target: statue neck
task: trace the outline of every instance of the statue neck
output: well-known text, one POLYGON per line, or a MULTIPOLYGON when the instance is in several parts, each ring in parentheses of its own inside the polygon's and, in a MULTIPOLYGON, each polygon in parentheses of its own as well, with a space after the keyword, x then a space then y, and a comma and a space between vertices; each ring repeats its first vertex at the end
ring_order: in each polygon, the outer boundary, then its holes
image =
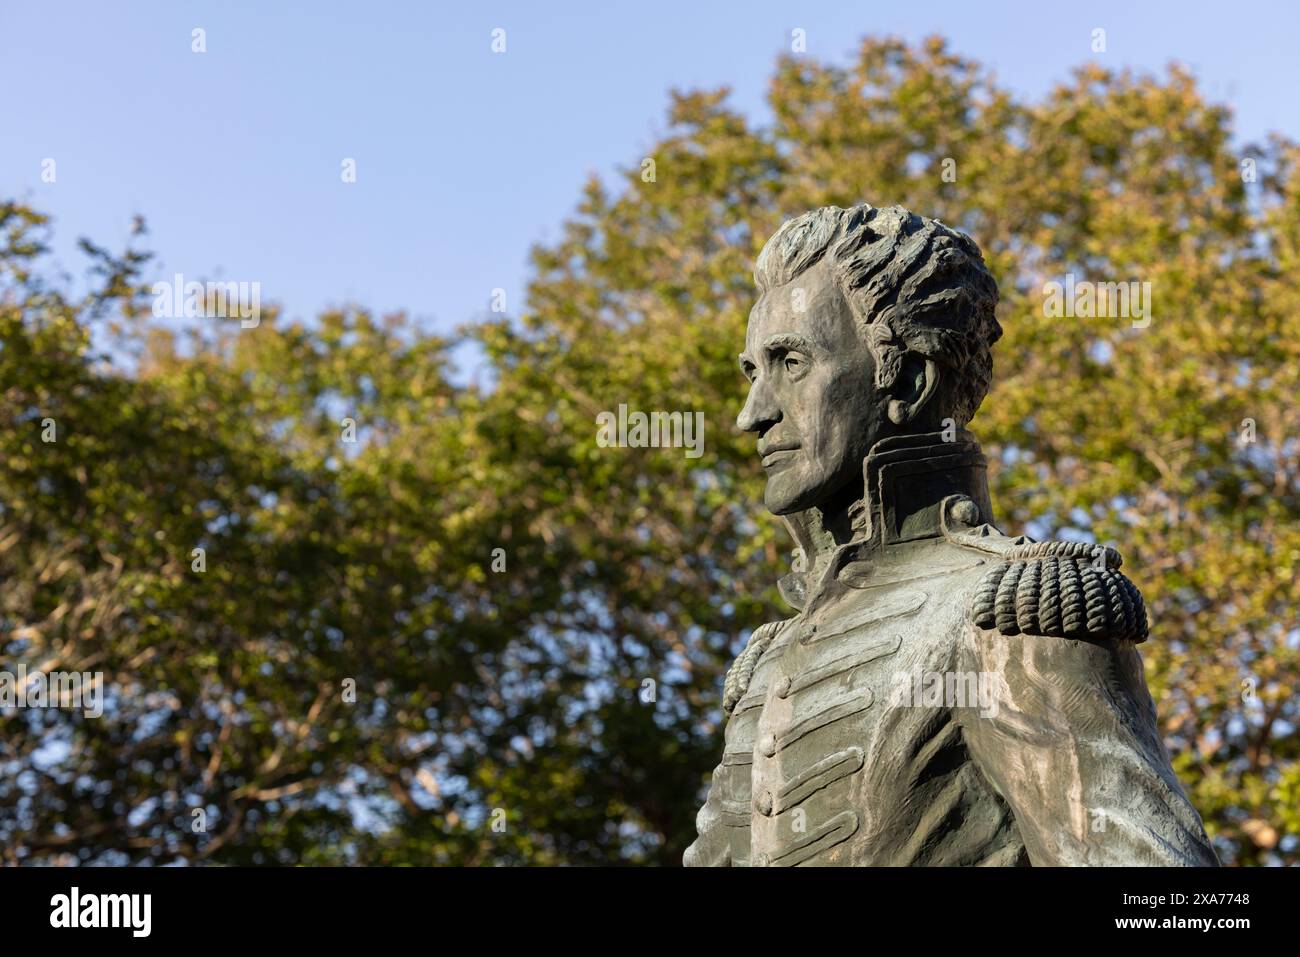
POLYGON ((803 558, 796 557, 796 573, 810 572, 808 578, 818 581, 819 573, 843 545, 857 545, 859 551, 880 551, 893 544, 941 536, 941 504, 949 495, 967 495, 979 509, 981 522, 993 522, 988 492, 985 459, 974 436, 964 430, 957 430, 952 441, 944 441, 944 432, 889 437, 878 441, 864 458, 861 483, 855 482, 826 503, 784 518, 803 558))

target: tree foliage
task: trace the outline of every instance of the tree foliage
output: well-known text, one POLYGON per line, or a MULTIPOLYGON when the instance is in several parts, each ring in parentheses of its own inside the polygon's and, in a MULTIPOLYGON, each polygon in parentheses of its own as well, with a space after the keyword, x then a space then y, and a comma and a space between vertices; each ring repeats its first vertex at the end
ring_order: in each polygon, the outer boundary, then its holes
POLYGON ((819 205, 900 204, 968 231, 981 243, 1002 291, 994 389, 971 427, 986 445, 1002 529, 1115 543, 1148 602, 1154 633, 1143 654, 1174 763, 1225 861, 1248 864, 1300 861, 1300 765, 1297 761, 1297 566, 1300 562, 1300 187, 1294 146, 1281 137, 1245 149, 1233 141, 1230 111, 1207 101, 1181 68, 1158 78, 1083 67, 1037 102, 1019 100, 937 38, 917 46, 869 38, 847 66, 791 57, 779 61, 769 89, 770 121, 758 123, 730 107, 726 90, 675 92, 650 178, 636 162, 614 184, 591 179, 558 241, 536 250, 524 314, 468 326, 492 385, 457 385, 448 372, 453 341, 428 336, 402 315, 378 318, 359 306, 292 323, 273 310, 252 330, 218 318, 183 324, 149 316, 149 256, 86 244, 94 283, 85 294, 48 275, 46 217, 17 201, 0 209, 0 666, 103 672, 109 694, 102 718, 64 709, 0 711, 0 853, 7 862, 676 863, 691 837, 698 798, 720 746, 720 676, 753 627, 782 613, 773 584, 788 560, 786 537, 760 508, 761 476, 750 439, 733 427, 743 390, 735 359, 754 294, 748 270, 762 242, 786 217, 819 205), (704 453, 599 446, 595 416, 619 408, 704 413, 704 453), (1068 273, 1093 282, 1151 282, 1152 319, 1051 317, 1043 285, 1068 273), (356 443, 342 441, 342 419, 356 421, 356 443))

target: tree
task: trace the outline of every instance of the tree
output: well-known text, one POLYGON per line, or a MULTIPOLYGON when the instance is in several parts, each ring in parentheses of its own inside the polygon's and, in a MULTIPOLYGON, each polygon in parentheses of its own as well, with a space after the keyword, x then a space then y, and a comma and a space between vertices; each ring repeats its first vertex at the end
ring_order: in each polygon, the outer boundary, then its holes
POLYGON ((1084 67, 1038 103, 1021 102, 936 38, 917 47, 871 38, 846 67, 786 56, 768 92, 774 122, 760 127, 728 106, 726 90, 674 93, 651 179, 637 159, 613 186, 592 179, 558 242, 537 250, 524 315, 467 327, 494 384, 480 390, 447 380, 449 342, 357 307, 294 324, 271 312, 255 330, 209 318, 183 334, 148 317, 147 256, 88 247, 99 284, 81 299, 42 278, 42 216, 19 204, 3 206, 0 302, 0 623, 3 660, 104 672, 112 693, 102 719, 63 710, 0 712, 0 843, 8 859, 558 863, 679 862, 721 733, 720 675, 754 627, 783 613, 773 584, 788 563, 788 541, 760 507, 761 476, 751 442, 732 426, 743 393, 735 359, 754 294, 748 270, 763 240, 788 216, 822 204, 899 203, 968 231, 978 239, 1003 292, 993 390, 971 428, 986 443, 1003 530, 1115 543, 1148 601, 1154 633, 1143 654, 1175 765, 1225 861, 1250 864, 1298 860, 1296 567, 1300 554, 1296 381, 1300 204, 1295 147, 1283 138, 1238 151, 1227 109, 1206 102, 1180 68, 1161 79, 1084 67), (596 417, 620 409, 703 414, 704 449, 602 447, 596 417), (1072 273, 1072 282, 1139 283, 1145 315, 1058 315, 1044 288, 1072 273), (43 443, 40 423, 53 418, 59 439, 43 443), (206 572, 192 571, 192 549, 205 548, 206 572), (356 423, 356 443, 343 441, 342 419, 356 423))

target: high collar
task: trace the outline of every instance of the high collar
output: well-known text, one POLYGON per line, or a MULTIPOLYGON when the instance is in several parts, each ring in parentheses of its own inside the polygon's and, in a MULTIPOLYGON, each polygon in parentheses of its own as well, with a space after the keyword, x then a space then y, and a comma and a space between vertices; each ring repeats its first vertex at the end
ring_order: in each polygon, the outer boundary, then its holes
POLYGON ((993 522, 986 475, 986 461, 974 436, 964 430, 887 437, 874 444, 863 461, 864 495, 848 508, 854 531, 850 541, 835 548, 816 589, 804 573, 813 562, 812 543, 803 516, 792 516, 785 521, 798 546, 793 573, 780 580, 781 591, 788 603, 802 610, 808 597, 815 598, 823 582, 842 574, 849 563, 877 557, 895 545, 942 535, 943 502, 953 495, 969 499, 978 511, 978 522, 993 522))

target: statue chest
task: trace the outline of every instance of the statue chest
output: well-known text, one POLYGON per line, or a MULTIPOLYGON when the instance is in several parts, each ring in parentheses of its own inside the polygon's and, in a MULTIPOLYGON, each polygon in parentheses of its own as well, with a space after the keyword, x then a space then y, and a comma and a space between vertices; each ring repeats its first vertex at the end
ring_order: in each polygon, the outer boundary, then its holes
POLYGON ((865 593, 827 613, 792 622, 775 652, 760 687, 753 688, 747 702, 754 711, 751 780, 751 863, 760 866, 791 866, 802 863, 846 863, 852 838, 873 824, 867 780, 883 735, 893 726, 891 692, 917 652, 932 643, 926 639, 941 624, 926 613, 931 598, 924 589, 903 587, 876 593, 865 593))

